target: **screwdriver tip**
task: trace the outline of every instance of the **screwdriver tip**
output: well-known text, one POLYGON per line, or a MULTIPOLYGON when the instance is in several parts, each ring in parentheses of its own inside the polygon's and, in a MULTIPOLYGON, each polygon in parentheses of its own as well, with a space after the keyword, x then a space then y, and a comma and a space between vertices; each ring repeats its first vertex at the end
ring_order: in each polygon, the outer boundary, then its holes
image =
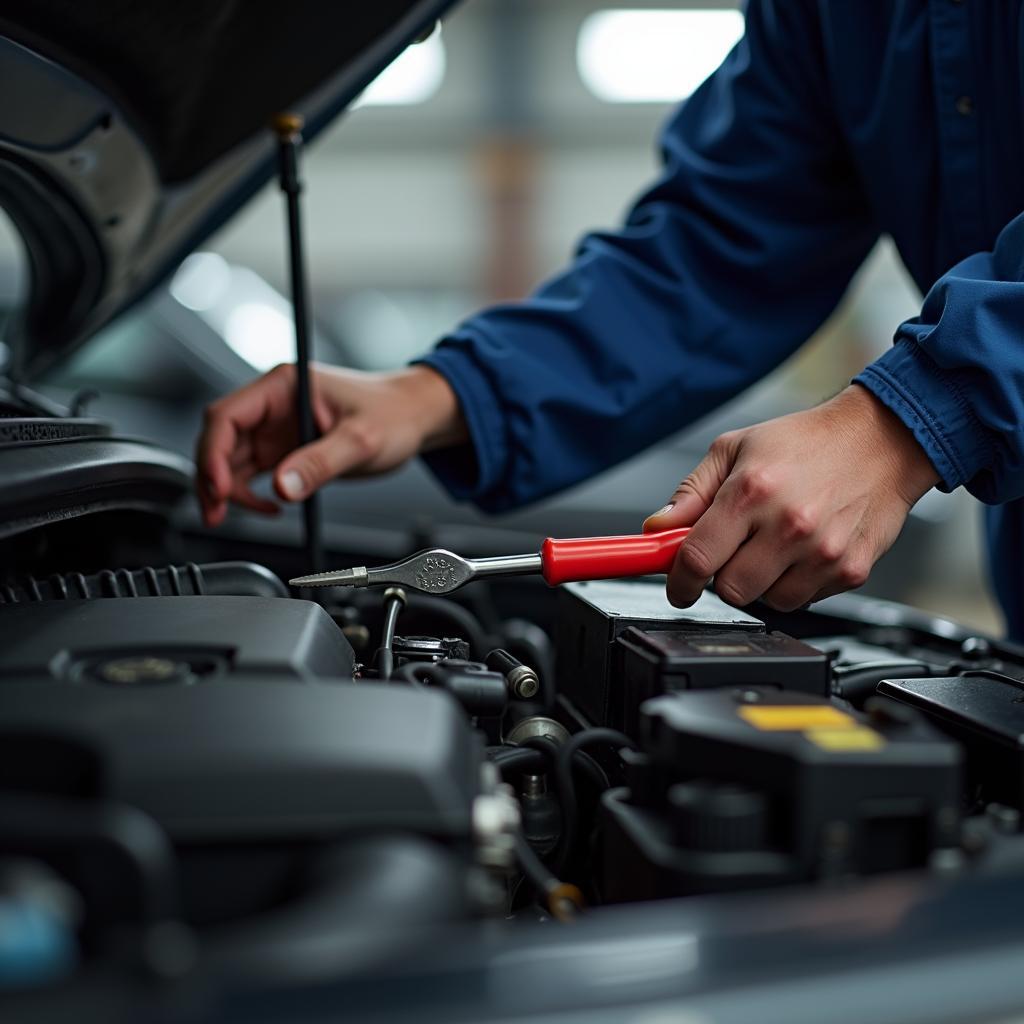
POLYGON ((361 580, 365 575, 365 569, 347 569, 335 571, 319 573, 293 578, 288 581, 290 586, 298 587, 357 586, 361 584, 361 580))

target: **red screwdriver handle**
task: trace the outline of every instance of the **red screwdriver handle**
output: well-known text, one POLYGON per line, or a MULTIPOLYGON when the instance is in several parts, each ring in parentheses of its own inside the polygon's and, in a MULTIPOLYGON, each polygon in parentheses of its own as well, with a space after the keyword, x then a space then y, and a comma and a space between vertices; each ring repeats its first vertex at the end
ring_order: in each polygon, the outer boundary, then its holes
POLYGON ((671 568, 678 550, 690 531, 689 526, 668 531, 639 535, 564 539, 546 538, 541 549, 543 577, 549 585, 554 586, 562 583, 668 573, 671 568))

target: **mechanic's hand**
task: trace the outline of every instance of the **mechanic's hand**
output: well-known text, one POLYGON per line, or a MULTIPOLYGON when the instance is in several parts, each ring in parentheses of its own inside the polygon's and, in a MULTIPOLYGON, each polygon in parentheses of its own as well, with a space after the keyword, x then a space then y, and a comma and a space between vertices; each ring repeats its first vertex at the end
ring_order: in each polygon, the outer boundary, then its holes
POLYGON ((299 449, 295 404, 296 373, 293 365, 282 365, 208 407, 196 452, 198 494, 205 522, 213 527, 224 521, 229 501, 268 515, 280 511, 276 502, 255 495, 249 485, 255 476, 272 469, 276 493, 285 501, 299 501, 335 477, 374 475, 397 467, 421 451, 463 442, 468 434, 454 393, 442 375, 423 365, 388 373, 364 373, 315 365, 311 372, 314 416, 322 438, 299 449))
POLYGON ((863 585, 874 563, 895 541, 912 505, 940 479, 912 432, 866 389, 853 384, 829 402, 813 409, 719 436, 695 471, 679 485, 669 504, 644 522, 648 532, 696 524, 678 554, 667 584, 668 598, 678 608, 692 605, 713 576, 717 594, 732 605, 743 606, 760 597, 777 610, 790 611, 827 596, 863 585))

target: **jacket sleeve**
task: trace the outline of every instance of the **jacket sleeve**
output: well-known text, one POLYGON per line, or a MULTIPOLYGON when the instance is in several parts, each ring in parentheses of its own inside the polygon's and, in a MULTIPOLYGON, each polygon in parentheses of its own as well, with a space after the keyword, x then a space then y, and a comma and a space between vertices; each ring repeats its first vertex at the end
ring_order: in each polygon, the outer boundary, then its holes
POLYGON ((947 491, 964 484, 975 496, 988 503, 1002 503, 1024 496, 1024 217, 1023 213, 1010 222, 999 235, 992 251, 972 255, 958 264, 936 282, 927 295, 920 315, 899 327, 894 346, 857 378, 905 421, 929 455, 947 491))
POLYGON ((815 6, 806 0, 750 0, 745 35, 721 66, 676 113, 662 134, 663 175, 637 202, 620 231, 586 236, 570 266, 524 302, 488 309, 470 319, 422 360, 450 380, 469 424, 472 445, 431 454, 427 461, 453 494, 491 511, 504 510, 554 492, 617 463, 702 416, 765 375, 804 342, 832 311, 878 234, 832 114, 815 6))

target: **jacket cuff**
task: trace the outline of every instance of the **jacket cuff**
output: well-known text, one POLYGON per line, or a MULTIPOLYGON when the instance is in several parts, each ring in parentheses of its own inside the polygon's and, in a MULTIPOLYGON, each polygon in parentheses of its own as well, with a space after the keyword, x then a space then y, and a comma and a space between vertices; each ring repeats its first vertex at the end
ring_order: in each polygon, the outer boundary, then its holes
MULTIPOLYGON (((870 391, 904 422, 924 449, 942 481, 940 490, 950 491, 970 481, 991 460, 991 446, 984 429, 974 415, 952 376, 937 365, 911 336, 905 336, 853 380, 870 391)), ((918 325, 906 324, 902 330, 912 331, 918 325)))
POLYGON ((455 393, 470 434, 470 443, 423 453, 422 460, 456 500, 470 500, 479 502, 495 489, 504 477, 508 454, 508 448, 498 395, 485 374, 475 363, 472 356, 457 339, 445 339, 429 354, 414 361, 409 365, 427 365, 444 376, 455 393))

